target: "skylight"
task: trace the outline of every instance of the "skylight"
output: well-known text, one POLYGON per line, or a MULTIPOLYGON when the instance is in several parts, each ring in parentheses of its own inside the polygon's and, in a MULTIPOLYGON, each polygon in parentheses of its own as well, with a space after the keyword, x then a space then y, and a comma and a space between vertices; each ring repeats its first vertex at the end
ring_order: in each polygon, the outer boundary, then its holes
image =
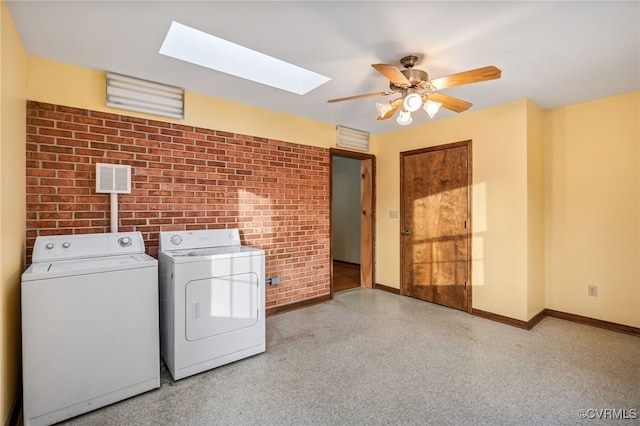
POLYGON ((301 95, 305 94, 330 80, 330 78, 239 45, 173 21, 159 53, 171 57, 249 80, 266 85, 301 95))

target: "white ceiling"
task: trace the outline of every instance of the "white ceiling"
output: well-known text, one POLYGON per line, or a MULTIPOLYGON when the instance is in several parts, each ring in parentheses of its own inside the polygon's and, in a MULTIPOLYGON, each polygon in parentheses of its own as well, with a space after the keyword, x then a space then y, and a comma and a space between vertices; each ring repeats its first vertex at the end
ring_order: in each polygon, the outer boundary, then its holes
MULTIPOLYGON (((400 58, 409 54, 417 55, 421 60, 416 67, 426 71, 434 78, 494 64, 503 71, 501 79, 446 89, 441 92, 474 103, 468 112, 528 97, 544 110, 633 91, 640 90, 640 1, 497 2, 465 1, 202 1, 56 1, 8 0, 8 5, 28 54, 94 69, 104 70, 185 88, 191 91, 377 134, 399 130, 395 118, 378 121, 374 102, 394 97, 368 98, 328 104, 329 99, 388 90, 388 81, 370 66, 375 63, 399 64, 400 58), (173 20, 329 77, 331 81, 304 95, 297 95, 187 63, 159 54, 159 49, 173 20)), ((425 112, 415 112, 412 127, 430 121, 425 112)), ((442 109, 434 119, 442 119, 456 114, 442 109)))

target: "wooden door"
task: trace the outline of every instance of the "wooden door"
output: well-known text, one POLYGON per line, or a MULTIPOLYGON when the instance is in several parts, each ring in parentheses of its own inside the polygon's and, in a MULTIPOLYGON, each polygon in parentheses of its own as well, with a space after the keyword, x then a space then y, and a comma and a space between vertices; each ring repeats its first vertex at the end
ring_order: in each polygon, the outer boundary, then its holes
POLYGON ((372 183, 373 175, 373 160, 369 158, 360 160, 361 185, 360 190, 361 201, 360 199, 361 220, 360 223, 361 229, 360 233, 361 237, 360 252, 360 282, 362 287, 373 288, 373 242, 373 187, 372 183))
POLYGON ((467 311, 470 306, 470 186, 471 179, 470 166, 470 141, 401 153, 401 286, 402 294, 454 308, 467 311))

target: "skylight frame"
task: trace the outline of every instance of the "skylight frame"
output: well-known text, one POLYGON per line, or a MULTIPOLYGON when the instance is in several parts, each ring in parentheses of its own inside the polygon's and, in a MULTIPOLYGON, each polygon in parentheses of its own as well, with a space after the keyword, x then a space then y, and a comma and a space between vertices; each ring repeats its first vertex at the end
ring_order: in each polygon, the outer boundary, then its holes
POLYGON ((168 31, 159 53, 163 55, 211 69, 299 95, 303 95, 329 81, 330 78, 314 72, 226 40, 177 22, 173 21, 168 31))

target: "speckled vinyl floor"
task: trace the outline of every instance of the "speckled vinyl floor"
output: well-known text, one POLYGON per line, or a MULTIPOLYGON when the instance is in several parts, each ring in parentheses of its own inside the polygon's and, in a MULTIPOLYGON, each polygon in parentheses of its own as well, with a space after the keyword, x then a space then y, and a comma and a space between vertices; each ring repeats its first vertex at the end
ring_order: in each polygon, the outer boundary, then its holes
POLYGON ((553 425, 640 424, 640 338, 553 318, 546 318, 530 332, 436 305, 382 291, 359 288, 338 293, 330 302, 267 318, 267 352, 175 382, 164 370, 160 388, 70 420, 62 424, 71 425, 462 425, 553 425))

